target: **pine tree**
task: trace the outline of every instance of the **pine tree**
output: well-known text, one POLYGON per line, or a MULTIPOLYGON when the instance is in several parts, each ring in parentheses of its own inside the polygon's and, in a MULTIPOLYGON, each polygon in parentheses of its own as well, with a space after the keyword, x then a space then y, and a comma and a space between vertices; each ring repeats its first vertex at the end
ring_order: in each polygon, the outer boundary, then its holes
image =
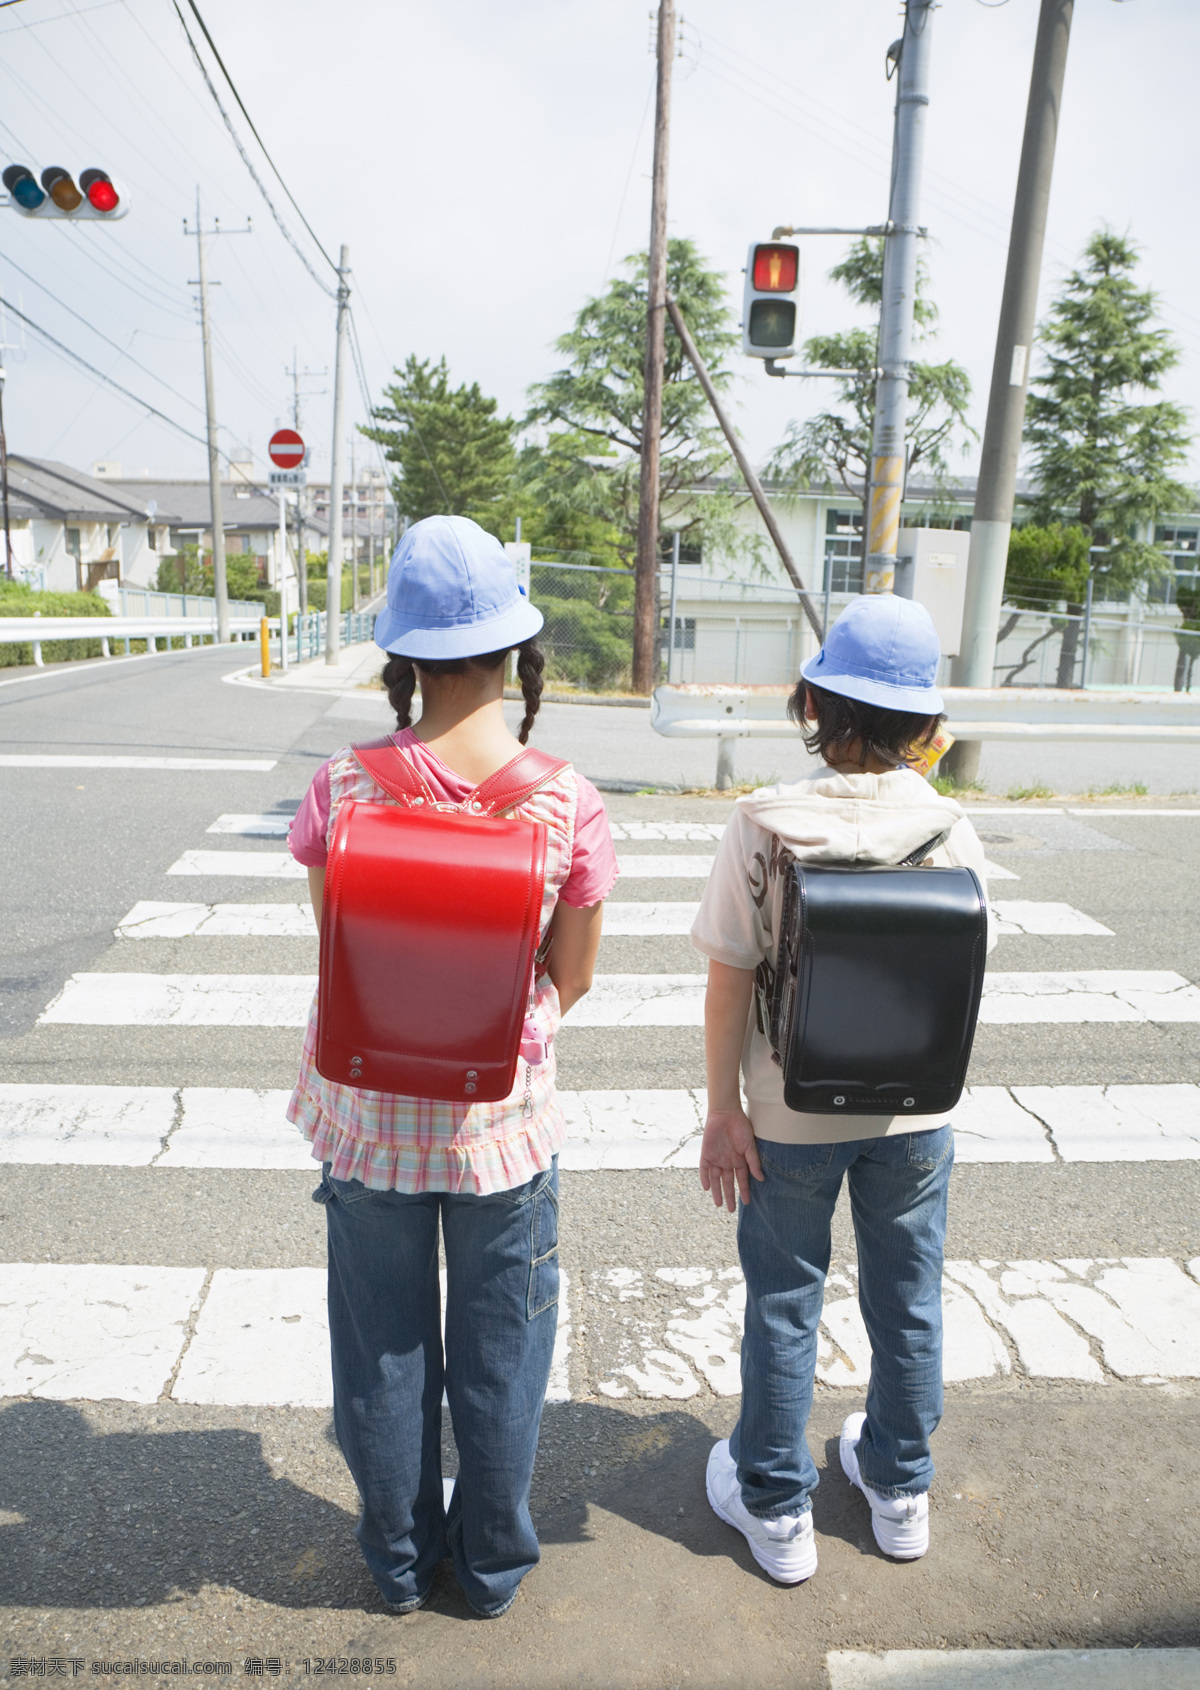
POLYGON ((1057 685, 1073 685, 1079 626, 1089 574, 1102 580, 1108 590, 1123 593, 1165 572, 1162 552, 1140 537, 1139 530, 1168 510, 1191 507, 1192 496, 1174 474, 1185 461, 1192 439, 1186 410, 1170 401, 1141 402, 1137 396, 1156 393, 1181 356, 1167 329, 1151 326, 1157 303, 1154 292, 1137 288, 1133 278, 1139 252, 1132 242, 1105 229, 1094 234, 1085 250, 1083 267, 1072 272, 1039 332, 1045 369, 1032 380, 1025 432, 1031 470, 1038 487, 1033 514, 1039 524, 1066 518, 1088 535, 1091 562, 1067 597, 1067 613, 1077 619, 1064 625, 1057 685))
MULTIPOLYGON (((803 347, 804 361, 811 366, 860 371, 859 376, 842 380, 837 387, 841 410, 825 410, 801 423, 793 423, 770 461, 770 474, 785 485, 799 488, 835 484, 865 504, 874 423, 876 367, 878 360, 878 317, 882 302, 883 240, 866 236, 853 244, 846 257, 829 271, 829 278, 842 285, 856 304, 873 312, 874 326, 810 338, 803 347)), ((939 485, 948 476, 947 449, 955 431, 974 437, 966 421, 972 386, 964 368, 951 360, 936 364, 917 360, 911 365, 908 414, 909 475, 920 462, 939 485)), ((915 330, 918 342, 932 340, 938 319, 938 309, 929 296, 928 277, 923 263, 919 268, 914 309, 915 330)))
MULTIPOLYGON (((647 257, 642 252, 624 260, 624 274, 611 281, 603 294, 584 303, 572 328, 555 345, 569 362, 546 381, 531 387, 528 424, 542 424, 552 430, 546 449, 533 448, 523 462, 523 482, 545 511, 549 529, 607 531, 620 561, 630 567, 635 556, 644 375, 647 257)), ((692 497, 695 486, 729 464, 729 453, 678 337, 667 322, 662 413, 660 498, 665 522, 683 523, 689 540, 732 541, 728 498, 716 493, 699 502, 692 497)), ((668 241, 667 283, 720 389, 732 379, 724 359, 736 342, 722 276, 710 268, 690 240, 678 238, 668 241)))
POLYGON ((497 415, 497 400, 484 396, 477 382, 452 388, 445 357, 435 363, 410 355, 403 369, 395 370, 396 382, 385 389, 386 402, 374 410, 375 426, 362 428, 361 433, 383 445, 387 459, 399 467, 394 486, 397 508, 412 521, 438 513, 470 516, 494 533, 509 525, 504 499, 510 493, 516 464, 513 419, 497 415))

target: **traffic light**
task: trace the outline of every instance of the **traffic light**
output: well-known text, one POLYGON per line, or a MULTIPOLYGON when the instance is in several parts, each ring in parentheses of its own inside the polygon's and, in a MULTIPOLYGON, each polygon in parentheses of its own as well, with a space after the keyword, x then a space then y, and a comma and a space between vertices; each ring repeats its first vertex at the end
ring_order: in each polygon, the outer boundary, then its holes
POLYGON ((795 297, 799 289, 801 276, 799 247, 788 243, 771 242, 751 244, 745 274, 743 321, 743 350, 747 355, 768 359, 781 359, 794 355, 798 324, 798 303, 795 297))
POLYGON ((93 168, 82 171, 77 185, 70 172, 59 166, 48 167, 41 172, 40 185, 32 170, 25 165, 13 164, 4 169, 0 176, 9 195, 8 204, 24 216, 66 220, 117 220, 127 215, 128 205, 106 171, 93 168))

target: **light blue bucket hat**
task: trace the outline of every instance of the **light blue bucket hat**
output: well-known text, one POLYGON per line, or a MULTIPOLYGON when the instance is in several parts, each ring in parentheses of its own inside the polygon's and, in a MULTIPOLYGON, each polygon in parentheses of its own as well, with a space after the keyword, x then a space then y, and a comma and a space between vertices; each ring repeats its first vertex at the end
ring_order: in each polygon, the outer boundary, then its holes
POLYGON ((930 715, 941 713, 945 705, 935 683, 941 655, 937 632, 926 608, 914 601, 893 595, 864 595, 851 601, 828 632, 822 650, 802 666, 801 676, 813 685, 862 702, 894 710, 930 715))
POLYGON ((544 619, 519 588, 512 564, 499 541, 467 517, 438 515, 423 519, 407 530, 397 545, 388 572, 386 607, 376 617, 374 642, 385 651, 418 660, 456 659, 496 651, 522 644, 541 629, 544 619))

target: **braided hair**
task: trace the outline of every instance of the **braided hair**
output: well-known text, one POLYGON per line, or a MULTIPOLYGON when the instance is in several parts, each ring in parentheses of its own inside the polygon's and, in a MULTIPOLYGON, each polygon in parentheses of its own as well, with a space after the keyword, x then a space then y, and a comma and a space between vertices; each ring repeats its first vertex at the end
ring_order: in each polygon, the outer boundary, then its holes
MULTIPOLYGON (((473 671, 493 672, 508 659, 511 647, 499 651, 451 660, 414 660, 401 655, 391 655, 383 668, 381 678, 391 706, 396 713, 399 730, 412 724, 412 702, 416 686, 418 669, 429 676, 465 675, 473 671)), ((517 671, 525 706, 524 715, 517 735, 520 745, 526 745, 540 706, 546 657, 534 639, 529 639, 517 648, 517 671)))

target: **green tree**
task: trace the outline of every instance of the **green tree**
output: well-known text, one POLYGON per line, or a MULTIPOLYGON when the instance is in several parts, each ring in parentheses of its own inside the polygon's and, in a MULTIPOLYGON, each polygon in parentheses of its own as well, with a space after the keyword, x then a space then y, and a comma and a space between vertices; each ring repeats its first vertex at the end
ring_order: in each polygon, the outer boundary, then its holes
MULTIPOLYGON (((1005 601, 1014 608, 997 632, 998 647, 1020 622, 1022 609, 1044 610, 1049 604, 1064 600, 1075 603, 1085 591, 1090 567, 1090 535, 1081 525, 1041 524, 1030 524, 1011 530, 1005 577, 1005 601)), ((1065 617, 1054 617, 1023 651, 1020 661, 1009 670, 1001 684, 1011 686, 1031 662, 1035 651, 1056 634, 1067 635, 1072 625, 1065 617)))
MULTIPOLYGON (((865 504, 875 411, 875 372, 878 361, 878 316, 882 301, 883 240, 866 236, 853 244, 846 257, 829 271, 830 279, 841 284, 855 304, 872 311, 874 326, 810 338, 803 347, 804 362, 817 367, 852 370, 860 373, 838 382, 838 410, 825 410, 801 423, 793 422, 770 460, 770 473, 786 486, 799 489, 834 484, 865 504)), ((916 360, 911 367, 908 414, 909 474, 921 462, 939 487, 949 475, 947 452, 954 434, 975 438, 966 418, 972 389, 965 368, 950 360, 939 363, 916 360)), ((933 339, 939 312, 929 295, 928 274, 923 263, 919 266, 913 316, 918 345, 933 339)))
MULTIPOLYGON (((160 558, 155 583, 156 590, 171 593, 182 592, 210 597, 214 596, 214 577, 211 553, 205 553, 202 560, 195 542, 182 546, 173 556, 160 558)), ((258 558, 252 553, 229 553, 226 558, 226 575, 228 596, 232 599, 248 600, 262 597, 265 589, 260 586, 258 558)))
POLYGON ((477 382, 452 387, 445 357, 435 363, 410 355, 402 369, 395 369, 396 381, 385 389, 386 402, 373 411, 374 424, 359 431, 384 447, 386 458, 398 467, 393 489, 398 507, 412 522, 438 513, 469 516, 494 533, 511 524, 511 515, 500 506, 511 490, 516 461, 513 419, 497 415, 498 401, 483 394, 477 382))
MULTIPOLYGON (((568 362, 546 381, 530 387, 527 423, 550 429, 547 445, 522 455, 520 482, 541 510, 544 538, 561 537, 566 550, 579 535, 589 536, 627 568, 635 559, 644 380, 647 255, 631 255, 602 295, 588 300, 555 346, 568 362)), ((695 489, 726 468, 730 455, 679 340, 669 322, 666 327, 661 439, 660 495, 664 526, 684 526, 690 543, 736 545, 731 508, 741 500, 718 488, 697 499, 695 489)), ((707 265, 692 241, 677 237, 668 244, 667 282, 720 390, 732 380, 724 360, 736 342, 722 276, 707 265)))
POLYGON ((1057 684, 1070 687, 1074 678, 1079 623, 1089 574, 1102 578, 1108 591, 1123 594, 1164 572, 1163 554, 1138 533, 1164 511, 1191 507, 1191 493, 1174 475, 1186 459, 1192 438, 1186 410, 1170 401, 1142 399, 1160 390, 1163 376, 1177 364, 1180 354, 1168 330, 1152 325, 1157 302, 1153 292, 1138 288, 1132 276, 1139 255, 1133 243, 1105 229, 1094 234, 1085 250, 1083 266, 1071 273, 1039 332, 1046 368, 1032 380, 1025 433, 1032 473, 1038 486, 1033 515, 1042 524, 1066 515, 1088 535, 1092 563, 1067 599, 1067 611, 1077 619, 1064 626, 1057 684))

